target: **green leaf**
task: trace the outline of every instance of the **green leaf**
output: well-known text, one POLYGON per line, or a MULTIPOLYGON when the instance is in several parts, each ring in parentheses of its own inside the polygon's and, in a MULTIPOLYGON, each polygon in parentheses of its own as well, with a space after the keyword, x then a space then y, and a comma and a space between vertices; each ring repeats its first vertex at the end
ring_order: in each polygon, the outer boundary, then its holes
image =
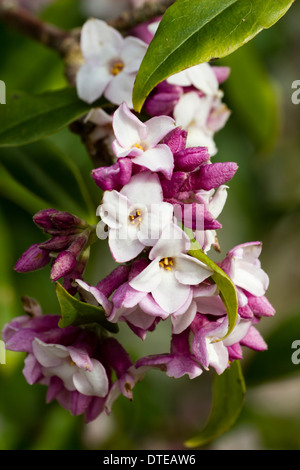
POLYGON ((250 40, 264 28, 269 28, 283 16, 295 0, 177 0, 166 12, 150 45, 143 60, 137 76, 133 92, 133 103, 136 111, 140 111, 144 100, 155 86, 170 76, 186 68, 218 58, 225 57, 250 40))
POLYGON ((253 143, 255 147, 261 154, 272 150, 279 132, 279 107, 277 97, 276 88, 271 78, 268 74, 262 58, 254 47, 253 43, 249 43, 222 61, 222 65, 230 66, 231 72, 229 79, 223 86, 226 96, 226 101, 243 130, 253 143))
POLYGON ((90 199, 89 191, 81 173, 70 157, 66 155, 52 143, 45 140, 19 147, 3 148, 0 155, 0 193, 27 210, 32 214, 42 209, 53 207, 59 210, 69 211, 93 224, 96 220, 95 207, 90 199))
POLYGON ((93 323, 97 323, 107 330, 114 333, 118 332, 118 327, 116 324, 112 323, 107 320, 103 309, 99 307, 83 302, 71 295, 63 288, 61 284, 57 283, 56 286, 56 292, 61 309, 62 316, 59 322, 59 326, 63 328, 70 325, 78 326, 93 323))
POLYGON ((57 132, 85 114, 89 111, 90 107, 89 105, 79 100, 75 88, 68 87, 63 89, 48 92, 36 95, 21 91, 8 91, 6 98, 6 105, 1 107, 0 122, 0 146, 17 146, 27 144, 41 139, 57 132))
POLYGON ((213 386, 213 402, 209 418, 204 428, 200 433, 200 434, 186 441, 184 446, 191 448, 200 447, 210 442, 218 437, 232 427, 239 415, 243 407, 246 389, 241 367, 239 361, 235 361, 220 375, 215 375, 213 386))
POLYGON ((196 258, 201 261, 212 269, 213 269, 214 273, 211 277, 217 285, 220 291, 220 295, 225 305, 227 311, 228 319, 228 331, 226 337, 231 333, 236 323, 238 310, 238 302, 236 290, 234 285, 232 281, 223 270, 208 257, 202 250, 199 249, 195 250, 193 249, 189 251, 190 255, 196 258))

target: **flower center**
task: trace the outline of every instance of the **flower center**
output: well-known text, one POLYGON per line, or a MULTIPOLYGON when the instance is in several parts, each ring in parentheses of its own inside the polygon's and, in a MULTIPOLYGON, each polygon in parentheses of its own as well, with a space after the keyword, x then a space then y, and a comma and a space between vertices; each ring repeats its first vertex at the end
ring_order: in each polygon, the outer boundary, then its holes
POLYGON ((173 258, 169 257, 164 257, 166 258, 161 259, 159 263, 160 267, 164 268, 166 270, 171 271, 171 270, 174 266, 174 262, 173 258))
POLYGON ((124 63, 121 61, 117 61, 113 63, 111 69, 111 74, 115 76, 119 74, 123 69, 124 67, 124 63))
POLYGON ((135 148, 137 148, 143 151, 144 151, 144 150, 143 146, 138 143, 136 145, 135 143, 135 148))
POLYGON ((134 210, 130 212, 129 217, 129 222, 134 225, 140 224, 142 221, 142 214, 140 210, 134 210))

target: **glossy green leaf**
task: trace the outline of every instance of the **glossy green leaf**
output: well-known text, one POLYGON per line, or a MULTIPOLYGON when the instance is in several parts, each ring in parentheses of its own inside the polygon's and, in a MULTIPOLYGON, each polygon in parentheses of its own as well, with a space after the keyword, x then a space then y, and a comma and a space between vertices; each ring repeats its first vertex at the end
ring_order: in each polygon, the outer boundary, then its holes
POLYGON ((79 100, 75 89, 70 87, 59 90, 51 91, 36 95, 21 91, 15 91, 7 92, 6 101, 6 105, 1 107, 0 120, 0 146, 17 146, 27 144, 41 139, 57 132, 88 112, 90 108, 89 105, 79 100))
POLYGON ((40 141, 24 146, 1 149, 0 160, 0 193, 33 214, 39 210, 50 207, 71 212, 93 224, 96 220, 95 208, 90 198, 86 183, 81 173, 70 157, 64 153, 53 144, 47 141, 40 141))
POLYGON ((226 337, 231 333, 236 323, 237 316, 238 310, 238 302, 236 290, 234 285, 232 281, 223 270, 208 257, 202 250, 199 249, 195 250, 193 249, 189 251, 190 255, 196 258, 201 261, 212 269, 213 269, 214 273, 211 277, 217 285, 220 291, 220 295, 223 301, 227 311, 228 319, 228 330, 226 337))
POLYGON ((295 0, 177 0, 166 12, 152 41, 149 46, 138 73, 133 92, 133 101, 135 109, 139 112, 144 101, 153 88, 168 77, 184 69, 210 60, 227 56, 257 35, 262 29, 270 27, 282 17, 295 0))
POLYGON ((61 309, 62 316, 59 322, 59 326, 63 328, 70 325, 84 325, 92 323, 97 323, 107 330, 114 333, 118 332, 118 328, 117 324, 107 321, 104 311, 102 308, 83 302, 71 295, 63 288, 61 284, 57 283, 56 286, 56 292, 61 309))
POLYGON ((229 79, 223 86, 225 92, 227 105, 233 110, 233 115, 241 126, 246 135, 250 138, 257 150, 262 153, 272 150, 278 136, 280 120, 279 119, 279 105, 275 85, 268 73, 262 58, 257 51, 252 42, 237 51, 222 61, 222 65, 230 66, 231 72, 229 79))
POLYGON ((210 415, 206 425, 200 434, 186 441, 184 446, 191 448, 199 447, 207 444, 221 435, 233 426, 241 411, 244 403, 246 389, 241 367, 239 361, 235 361, 220 375, 215 375, 213 386, 213 400, 210 415))

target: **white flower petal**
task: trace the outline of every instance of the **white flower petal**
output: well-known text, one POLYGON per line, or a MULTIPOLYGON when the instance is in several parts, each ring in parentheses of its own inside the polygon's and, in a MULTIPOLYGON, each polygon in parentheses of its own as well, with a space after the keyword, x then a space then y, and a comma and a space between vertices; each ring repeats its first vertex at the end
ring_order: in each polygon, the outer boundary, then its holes
POLYGON ((179 256, 182 252, 186 252, 190 247, 190 240, 186 233, 182 229, 176 225, 172 223, 165 226, 163 230, 160 238, 154 246, 149 254, 149 258, 152 259, 158 258, 159 259, 167 257, 175 257, 179 256))
POLYGON ((115 112, 113 118, 113 127, 116 138, 120 146, 121 146, 125 149, 123 150, 130 149, 141 142, 146 136, 147 132, 146 125, 139 120, 133 113, 131 113, 127 105, 124 102, 115 112))
POLYGON ((108 386, 109 388, 108 380, 105 369, 101 363, 95 359, 91 359, 93 366, 92 371, 86 371, 77 368, 76 372, 73 376, 73 382, 76 389, 78 391, 84 395, 88 396, 92 396, 103 397, 108 393, 108 386))
POLYGON ((123 46, 121 51, 120 56, 125 65, 124 71, 127 73, 133 73, 138 71, 139 67, 144 56, 146 52, 148 45, 141 40, 137 38, 131 36, 127 36, 123 42, 123 46))
POLYGON ((81 33, 81 48, 84 58, 94 57, 96 55, 100 56, 104 45, 109 44, 117 50, 122 47, 123 41, 122 35, 118 31, 111 27, 105 22, 98 19, 92 18, 84 23, 81 33))
POLYGON ((190 285, 196 285, 203 281, 212 275, 214 271, 203 263, 197 259, 185 254, 180 254, 176 259, 176 269, 175 276, 178 281, 183 284, 190 285))
POLYGON ((129 108, 133 109, 132 99, 132 95, 135 78, 136 74, 125 73, 125 70, 124 70, 112 78, 103 95, 111 102, 117 105, 121 105, 124 101, 129 108))
POLYGON ((79 98, 88 103, 92 103, 100 97, 111 80, 111 76, 106 66, 97 66, 87 63, 85 63, 79 70, 76 77, 76 81, 77 91, 79 98))
POLYGON ((138 240, 137 235, 137 231, 136 227, 128 225, 124 230, 116 230, 112 229, 109 233, 109 246, 113 257, 116 262, 121 263, 129 261, 135 258, 144 249, 144 245, 138 240))
POLYGON ((170 203, 163 202, 159 204, 157 203, 151 205, 151 208, 145 216, 143 221, 140 226, 140 229, 138 233, 138 237, 141 242, 147 246, 154 246, 157 242, 161 235, 163 229, 165 225, 169 225, 173 219, 173 207, 170 203))
POLYGON ((187 300, 190 294, 191 286, 184 285, 178 282, 174 275, 174 271, 168 271, 163 268, 160 268, 161 274, 161 278, 160 282, 155 289, 152 289, 152 294, 154 299, 160 306, 163 309, 170 314, 176 312, 187 300))
POLYGON ((141 204, 148 206, 152 204, 160 204, 163 200, 163 196, 161 184, 158 176, 147 171, 144 171, 133 176, 128 184, 125 185, 120 192, 122 195, 126 196, 128 200, 132 203, 136 203, 141 204))
POLYGON ((60 365, 65 358, 69 356, 69 352, 65 346, 57 344, 49 344, 45 343, 39 339, 35 338, 32 344, 34 354, 37 360, 42 366, 47 368, 50 367, 56 367, 60 365))
POLYGON ((153 261, 137 276, 129 282, 129 285, 138 291, 145 292, 150 292, 154 289, 160 284, 162 276, 162 271, 159 265, 159 259, 153 261))
POLYGON ((192 302, 186 312, 182 314, 179 316, 172 315, 172 327, 173 325, 172 332, 174 334, 179 334, 182 332, 191 324, 195 317, 197 312, 197 307, 195 302, 192 302))
POLYGON ((110 191, 105 191, 103 197, 102 204, 100 205, 99 214, 103 222, 108 225, 109 228, 119 229, 123 226, 127 226, 128 222, 129 210, 129 205, 128 200, 125 196, 118 192, 114 190, 110 191))
POLYGON ((145 142, 147 145, 147 149, 155 146, 170 132, 175 129, 175 120, 168 116, 158 116, 150 119, 145 123, 147 128, 147 136, 145 142))
POLYGON ((174 160, 173 153, 167 145, 163 144, 160 144, 155 147, 147 150, 139 156, 133 158, 132 161, 137 164, 145 167, 152 171, 156 172, 161 171, 166 177, 166 178, 170 179, 172 175, 174 166, 174 160))
POLYGON ((211 66, 207 63, 203 63, 189 68, 187 71, 191 81, 191 84, 204 93, 208 95, 216 95, 218 92, 219 84, 215 74, 211 66))

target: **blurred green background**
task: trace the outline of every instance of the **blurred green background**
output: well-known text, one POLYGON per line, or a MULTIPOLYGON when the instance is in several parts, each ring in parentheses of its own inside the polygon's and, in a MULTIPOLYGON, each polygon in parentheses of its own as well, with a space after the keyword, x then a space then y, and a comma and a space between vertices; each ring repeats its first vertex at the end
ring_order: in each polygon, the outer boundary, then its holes
MULTIPOLYGON (((236 244, 257 240, 263 241, 262 266, 271 279, 267 296, 276 309, 276 317, 263 319, 258 328, 268 343, 268 351, 260 353, 246 351, 242 365, 247 387, 246 403, 240 416, 233 428, 206 448, 215 449, 300 449, 300 366, 291 362, 291 343, 300 338, 300 246, 299 242, 300 230, 300 107, 291 102, 293 80, 300 80, 299 31, 300 5, 296 2, 284 17, 272 28, 261 33, 252 42, 221 62, 233 68, 230 77, 223 86, 225 102, 233 112, 225 128, 217 134, 216 140, 219 151, 214 161, 236 161, 240 168, 231 183, 227 203, 220 219, 224 228, 218 233, 223 254, 214 256, 218 260, 236 244)), ((28 386, 22 374, 24 354, 7 352, 6 365, 0 365, 0 449, 183 449, 183 441, 202 428, 210 410, 213 373, 209 372, 191 381, 187 377, 177 380, 169 378, 162 372, 152 370, 134 389, 133 403, 120 396, 110 416, 103 415, 87 426, 81 417, 73 417, 55 403, 45 404, 46 388, 40 385, 28 386)), ((54 288, 49 279, 49 267, 31 274, 19 274, 13 271, 14 264, 28 246, 45 238, 32 222, 33 214, 44 207, 56 207, 93 218, 101 195, 90 176, 92 165, 79 137, 65 129, 45 141, 27 146, 0 150, 0 327, 23 312, 20 298, 25 295, 38 299, 45 313, 55 313, 59 310, 54 288)), ((66 86, 63 65, 57 55, 0 23, 0 44, 1 52, 0 79, 6 82, 7 90, 23 90, 35 93, 66 86)), ((165 321, 143 342, 127 329, 121 327, 120 338, 134 359, 146 354, 164 352, 168 349, 170 325, 165 321)), ((65 28, 80 26, 84 20, 77 0, 59 0, 43 12, 43 18, 65 28)), ((105 241, 94 245, 85 280, 94 284, 111 271, 113 265, 105 241)))

